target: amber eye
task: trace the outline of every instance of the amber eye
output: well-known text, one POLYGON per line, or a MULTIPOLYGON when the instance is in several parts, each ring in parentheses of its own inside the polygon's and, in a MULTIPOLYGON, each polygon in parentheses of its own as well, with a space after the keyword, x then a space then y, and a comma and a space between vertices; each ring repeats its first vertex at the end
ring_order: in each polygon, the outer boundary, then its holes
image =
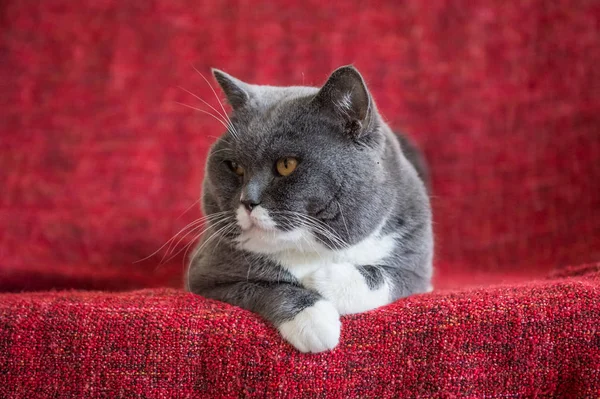
POLYGON ((282 176, 289 176, 296 168, 298 164, 298 160, 296 158, 290 157, 286 157, 279 159, 276 164, 276 168, 278 173, 282 176))
POLYGON ((227 161, 227 164, 230 169, 236 174, 239 176, 243 176, 244 174, 244 168, 237 163, 233 161, 227 161))

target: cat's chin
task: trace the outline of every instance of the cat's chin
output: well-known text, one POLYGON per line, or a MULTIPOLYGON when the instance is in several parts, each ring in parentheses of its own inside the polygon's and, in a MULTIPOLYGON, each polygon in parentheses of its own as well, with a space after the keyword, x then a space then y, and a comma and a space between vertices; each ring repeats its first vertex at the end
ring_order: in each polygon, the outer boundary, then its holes
POLYGON ((314 247, 314 239, 311 233, 304 229, 299 228, 288 231, 272 230, 266 230, 255 227, 243 231, 236 240, 239 248, 250 252, 264 254, 273 254, 285 251, 294 250, 304 250, 307 245, 314 247))

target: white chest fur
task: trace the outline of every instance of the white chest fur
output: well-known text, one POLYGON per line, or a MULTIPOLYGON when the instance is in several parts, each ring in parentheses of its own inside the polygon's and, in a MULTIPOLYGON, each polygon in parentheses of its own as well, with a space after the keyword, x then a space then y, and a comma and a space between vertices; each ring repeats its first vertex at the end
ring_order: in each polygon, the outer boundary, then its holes
POLYGON ((270 256, 298 279, 304 286, 315 290, 328 300, 332 302, 341 314, 359 313, 385 305, 390 302, 390 282, 386 279, 377 289, 371 290, 368 286, 364 277, 356 267, 363 265, 375 266, 392 254, 395 244, 395 236, 391 234, 382 236, 378 230, 364 240, 353 246, 342 250, 334 251, 328 250, 318 243, 310 236, 304 235, 306 244, 302 248, 287 250, 270 256))

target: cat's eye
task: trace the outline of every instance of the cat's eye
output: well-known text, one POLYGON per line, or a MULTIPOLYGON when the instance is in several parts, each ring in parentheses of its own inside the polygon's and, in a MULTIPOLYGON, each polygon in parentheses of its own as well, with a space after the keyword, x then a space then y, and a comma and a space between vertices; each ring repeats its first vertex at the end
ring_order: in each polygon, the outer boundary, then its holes
POLYGON ((277 161, 276 166, 277 172, 282 176, 289 176, 296 168, 298 164, 298 160, 296 158, 292 157, 283 157, 277 161))
POLYGON ((244 168, 240 165, 237 163, 233 161, 228 161, 226 162, 230 170, 234 172, 235 174, 239 176, 243 176, 244 174, 244 168))

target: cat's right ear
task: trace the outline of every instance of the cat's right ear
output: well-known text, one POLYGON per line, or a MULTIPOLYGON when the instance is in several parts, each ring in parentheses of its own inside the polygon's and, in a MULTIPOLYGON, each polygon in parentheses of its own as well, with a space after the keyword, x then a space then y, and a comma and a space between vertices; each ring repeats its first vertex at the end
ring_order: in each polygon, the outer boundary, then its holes
POLYGON ((344 124, 346 132, 351 136, 355 138, 359 138, 364 136, 368 132, 373 114, 373 103, 371 97, 364 81, 358 70, 349 65, 336 69, 331 75, 312 101, 318 106, 320 110, 334 116, 338 120, 344 124))
POLYGON ((250 85, 218 69, 212 68, 213 75, 223 91, 224 92, 228 102, 234 110, 243 108, 249 104, 251 90, 250 85))

